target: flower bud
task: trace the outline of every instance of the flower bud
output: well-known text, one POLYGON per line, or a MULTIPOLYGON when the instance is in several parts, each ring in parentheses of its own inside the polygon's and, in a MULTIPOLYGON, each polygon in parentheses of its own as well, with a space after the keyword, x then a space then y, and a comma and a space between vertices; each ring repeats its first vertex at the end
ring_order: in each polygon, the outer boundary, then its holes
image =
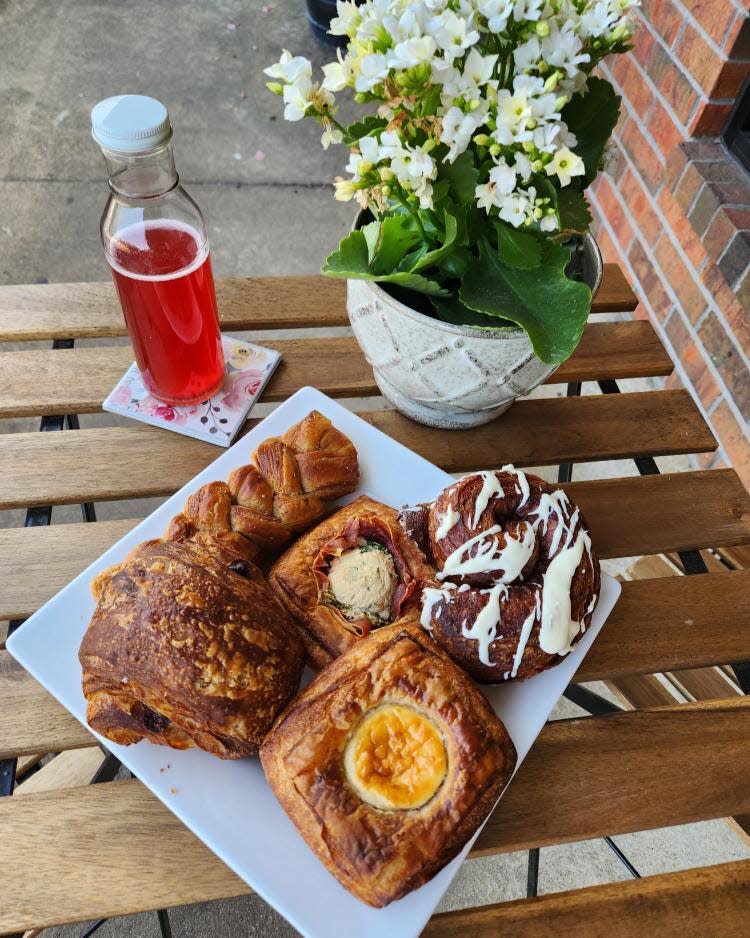
POLYGON ((391 192, 391 187, 387 185, 383 185, 380 190, 383 196, 386 197, 390 196, 391 192))
POLYGON ((473 137, 473 141, 479 146, 486 147, 492 144, 492 138, 485 134, 478 134, 473 137))
POLYGON ((544 165, 541 159, 537 159, 532 162, 531 166, 534 172, 539 172, 543 169, 544 165))
POLYGON ((550 33, 550 27, 548 21, 544 20, 539 20, 536 24, 535 30, 537 35, 541 38, 547 37, 550 33))
POLYGON ((387 182, 393 179, 395 174, 391 168, 383 166, 379 171, 379 177, 383 182, 387 182))
POLYGON ((469 102, 468 107, 470 113, 476 110, 481 107, 482 102, 478 99, 474 99, 469 102))
POLYGON ((489 151, 493 157, 497 157, 501 152, 501 148, 499 144, 495 143, 490 146, 489 151))
POLYGON ((536 207, 533 212, 533 216, 536 221, 540 220, 543 216, 543 214, 544 214, 542 209, 538 207, 536 207))
POLYGON ((273 93, 279 96, 283 96, 283 85, 278 82, 267 82, 266 87, 273 93))
POLYGON ((561 111, 569 101, 569 95, 562 95, 557 98, 555 105, 555 111, 561 111))
POLYGON ((367 103, 370 99, 370 95, 366 92, 358 92, 354 94, 354 99, 357 103, 362 104, 367 103))
POLYGON ((357 167, 357 171, 360 176, 364 176, 372 170, 373 164, 369 161, 365 160, 361 160, 357 167))
POLYGON ((529 130, 534 130, 537 126, 537 122, 534 118, 529 118, 526 122, 526 128, 529 130))
POLYGON ((522 149, 528 154, 532 153, 535 149, 534 145, 532 141, 522 141, 522 149))

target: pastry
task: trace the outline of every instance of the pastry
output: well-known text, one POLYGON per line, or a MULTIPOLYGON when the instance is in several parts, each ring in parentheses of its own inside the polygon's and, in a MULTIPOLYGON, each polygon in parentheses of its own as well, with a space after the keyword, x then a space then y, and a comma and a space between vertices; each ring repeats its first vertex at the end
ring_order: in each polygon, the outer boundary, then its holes
POLYGON ((261 762, 275 795, 309 846, 344 887, 365 903, 381 908, 422 885, 454 858, 482 823, 513 773, 517 758, 512 740, 482 694, 418 625, 383 627, 336 659, 305 688, 279 718, 261 748, 261 762))
POLYGON ((366 496, 362 496, 328 518, 293 544, 271 568, 267 579, 297 623, 310 660, 315 667, 323 667, 378 627, 397 621, 418 621, 421 592, 424 581, 432 581, 434 574, 418 547, 401 530, 395 510, 366 496))
POLYGON ((600 589, 600 571, 588 528, 580 511, 562 490, 506 465, 502 470, 470 474, 447 488, 431 505, 405 509, 399 516, 404 530, 419 543, 438 569, 439 586, 424 589, 421 623, 446 652, 480 682, 491 683, 532 676, 556 664, 574 647, 590 624, 600 589))
POLYGON ((252 463, 236 468, 225 482, 217 481, 206 484, 188 497, 182 512, 173 518, 165 535, 168 540, 187 539, 197 532, 216 534, 234 531, 249 539, 255 546, 256 558, 284 547, 294 535, 310 527, 322 518, 326 511, 326 501, 351 493, 360 482, 356 449, 347 437, 335 428, 328 419, 317 411, 313 411, 280 437, 266 440, 253 452, 252 463))
POLYGON ((112 741, 126 745, 145 739, 179 749, 198 747, 228 760, 254 754, 275 718, 297 690, 303 664, 303 649, 289 617, 247 555, 246 539, 231 533, 215 535, 200 533, 184 541, 148 541, 136 547, 122 563, 99 574, 91 584, 97 606, 80 646, 79 657, 83 671, 83 690, 87 700, 87 721, 91 728, 112 741))

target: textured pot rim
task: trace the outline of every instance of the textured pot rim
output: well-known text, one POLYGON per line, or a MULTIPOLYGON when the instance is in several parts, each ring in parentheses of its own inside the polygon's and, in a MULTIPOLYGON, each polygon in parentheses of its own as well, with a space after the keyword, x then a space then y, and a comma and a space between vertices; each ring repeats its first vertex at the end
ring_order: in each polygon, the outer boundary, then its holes
MULTIPOLYGON (((479 327, 458 326, 426 315, 398 300, 380 286, 378 282, 364 278, 347 278, 352 282, 356 281, 367 285, 380 299, 397 308, 400 312, 413 320, 433 329, 465 337, 506 341, 517 338, 519 333, 526 334, 520 326, 501 327, 491 330, 484 330, 479 327)), ((593 236, 588 232, 582 237, 598 259, 598 277, 592 288, 592 302, 598 291, 602 281, 603 267, 603 259, 597 243, 593 236)), ((368 210, 363 208, 356 216, 351 231, 357 230, 361 225, 361 221, 368 210)))

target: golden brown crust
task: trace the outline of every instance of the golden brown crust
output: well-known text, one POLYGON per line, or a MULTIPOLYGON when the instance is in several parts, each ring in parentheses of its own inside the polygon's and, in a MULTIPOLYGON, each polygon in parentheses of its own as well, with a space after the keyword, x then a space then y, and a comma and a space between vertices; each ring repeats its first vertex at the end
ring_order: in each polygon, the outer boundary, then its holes
POLYGON ((486 567, 464 575, 446 575, 446 581, 463 589, 443 589, 439 598, 430 600, 429 629, 435 641, 479 682, 498 683, 509 679, 530 677, 564 660, 563 654, 545 652, 540 646, 545 575, 553 559, 584 534, 588 542, 570 583, 571 621, 583 624, 570 643, 576 644, 589 626, 600 590, 600 567, 591 544, 587 524, 580 511, 561 490, 534 475, 523 474, 523 486, 515 470, 468 475, 444 490, 431 506, 418 506, 400 514, 401 525, 419 536, 438 570, 443 571, 447 558, 472 539, 482 538, 469 551, 474 553, 493 536, 499 553, 512 538, 519 542, 525 532, 533 536, 533 548, 519 575, 508 579, 503 570, 486 567), (465 633, 490 603, 497 603, 497 636, 488 646, 489 663, 480 659, 480 642, 465 633), (501 490, 491 495, 477 519, 475 506, 488 477, 495 477, 501 490), (457 519, 447 532, 440 530, 446 517, 457 519), (491 587, 505 583, 497 596, 490 594, 491 587), (502 529, 494 535, 489 531, 497 526, 502 529))
POLYGON ((493 807, 514 770, 517 754, 508 733, 479 690, 418 626, 391 625, 380 629, 338 658, 304 689, 279 718, 261 748, 261 762, 275 795, 310 847, 335 877, 360 900, 376 907, 384 906, 424 884, 457 855, 493 807), (362 800, 347 781, 342 755, 353 731, 365 713, 386 702, 410 706, 430 718, 441 732, 447 756, 446 776, 433 797, 420 808, 408 810, 381 810, 362 800))
POLYGON ((360 482, 356 449, 346 436, 336 429, 326 417, 315 410, 281 436, 264 440, 252 455, 253 462, 233 470, 226 482, 217 481, 206 484, 189 496, 181 513, 173 518, 164 537, 170 540, 185 540, 200 532, 214 534, 234 531, 253 542, 257 560, 262 555, 278 551, 290 541, 294 535, 310 527, 325 515, 327 500, 351 493, 360 482))
MULTIPOLYGON (((316 557, 341 535, 354 519, 371 519, 383 528, 404 565, 407 576, 416 581, 397 608, 400 623, 419 619, 421 585, 432 580, 434 573, 417 546, 400 530, 396 510, 365 496, 360 496, 303 536, 276 561, 269 572, 268 581, 297 623, 310 661, 317 668, 321 668, 357 643, 369 630, 357 629, 347 622, 337 608, 320 601, 319 572, 316 568, 316 557)), ((401 575, 399 585, 405 579, 401 575)))
POLYGON ((288 615, 244 551, 245 539, 231 533, 214 536, 201 534, 188 541, 149 541, 137 546, 122 563, 100 574, 91 586, 98 603, 79 650, 89 726, 108 738, 126 745, 143 738, 177 748, 200 747, 222 758, 237 758, 255 753, 279 710, 288 702, 299 684, 304 653, 288 615))

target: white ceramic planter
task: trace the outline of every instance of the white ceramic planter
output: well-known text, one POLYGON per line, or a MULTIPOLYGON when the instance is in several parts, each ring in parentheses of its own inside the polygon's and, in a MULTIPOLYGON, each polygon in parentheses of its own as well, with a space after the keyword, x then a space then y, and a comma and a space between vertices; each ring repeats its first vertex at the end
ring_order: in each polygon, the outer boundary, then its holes
MULTIPOLYGON (((423 314, 394 299, 376 283, 364 280, 348 280, 347 307, 354 334, 370 365, 382 394, 400 411, 420 423, 447 429, 469 428, 489 422, 507 410, 515 399, 526 394, 546 379, 558 367, 544 364, 535 357, 526 333, 520 329, 487 331, 448 324, 423 314)), ((599 288, 602 267, 601 256, 593 238, 586 236, 583 243, 583 274, 593 293, 599 288)))

